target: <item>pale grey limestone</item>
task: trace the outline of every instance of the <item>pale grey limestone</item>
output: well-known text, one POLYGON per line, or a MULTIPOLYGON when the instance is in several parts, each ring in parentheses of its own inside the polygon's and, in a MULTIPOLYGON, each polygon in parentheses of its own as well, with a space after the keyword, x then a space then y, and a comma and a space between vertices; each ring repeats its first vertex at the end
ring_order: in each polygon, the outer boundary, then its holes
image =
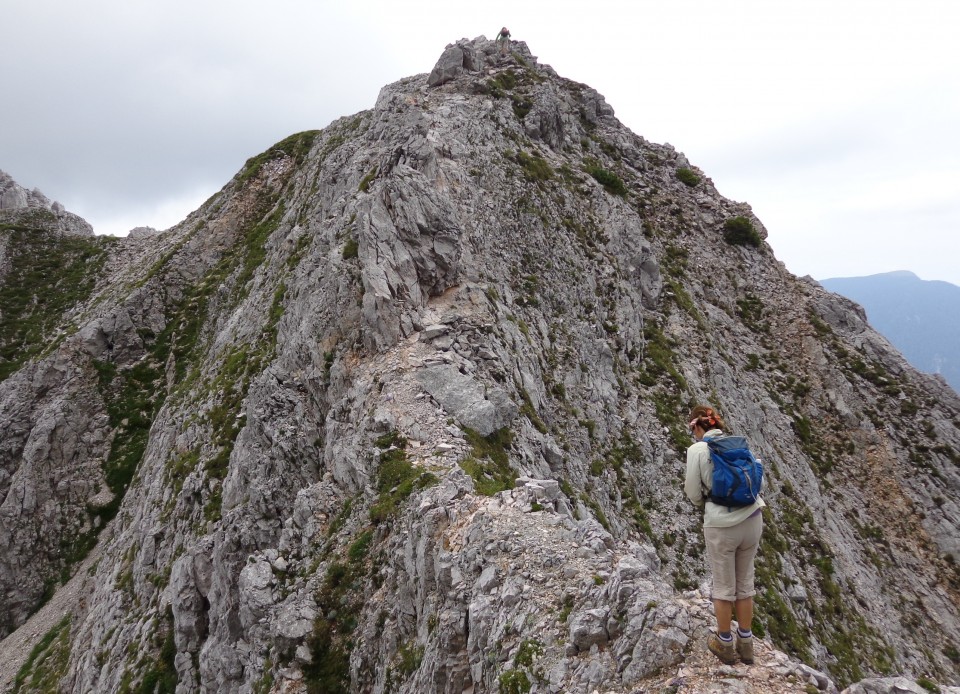
POLYGON ((29 191, 18 184, 10 175, 0 170, 0 223, 8 223, 31 228, 37 228, 66 234, 82 236, 93 236, 93 227, 80 217, 66 210, 61 203, 49 200, 43 193, 36 189, 29 191))

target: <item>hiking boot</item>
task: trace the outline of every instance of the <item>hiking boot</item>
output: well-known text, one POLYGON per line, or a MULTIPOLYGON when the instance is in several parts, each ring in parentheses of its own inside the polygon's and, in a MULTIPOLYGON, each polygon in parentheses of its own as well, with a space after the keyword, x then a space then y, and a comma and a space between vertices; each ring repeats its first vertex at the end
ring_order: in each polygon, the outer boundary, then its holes
POLYGON ((737 652, 733 641, 726 642, 721 640, 716 634, 711 634, 708 639, 708 648, 713 654, 717 656, 720 661, 728 665, 734 665, 737 661, 737 652))
POLYGON ((753 664, 754 662, 753 637, 742 638, 738 635, 736 639, 736 651, 739 656, 741 661, 746 664, 753 664))

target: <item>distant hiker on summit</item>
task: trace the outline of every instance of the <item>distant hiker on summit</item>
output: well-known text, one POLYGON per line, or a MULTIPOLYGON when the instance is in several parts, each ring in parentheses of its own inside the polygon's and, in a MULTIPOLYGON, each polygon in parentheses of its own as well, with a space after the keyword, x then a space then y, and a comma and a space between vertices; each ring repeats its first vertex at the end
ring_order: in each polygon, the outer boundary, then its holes
POLYGON ((763 528, 761 510, 765 505, 760 497, 763 469, 759 461, 754 458, 744 437, 725 435, 726 425, 712 408, 700 405, 690 412, 689 430, 697 442, 688 448, 684 489, 687 496, 697 507, 704 509, 704 535, 712 576, 711 594, 718 626, 716 634, 710 634, 707 648, 726 664, 735 664, 738 656, 743 663, 752 664, 754 659, 751 625, 753 612, 754 580, 754 562, 763 528), (736 645, 731 630, 731 622, 734 614, 738 625, 736 645))
POLYGON ((496 38, 496 42, 499 47, 501 56, 505 56, 509 53, 510 37, 510 32, 507 27, 503 27, 498 34, 496 38))

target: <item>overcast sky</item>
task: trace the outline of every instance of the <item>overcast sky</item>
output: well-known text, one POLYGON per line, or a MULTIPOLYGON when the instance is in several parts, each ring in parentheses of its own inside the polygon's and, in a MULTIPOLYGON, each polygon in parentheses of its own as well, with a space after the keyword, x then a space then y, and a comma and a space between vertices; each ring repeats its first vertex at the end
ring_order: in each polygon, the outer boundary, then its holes
POLYGON ((5 65, 0 82, 0 167, 26 188, 37 188, 92 223, 98 233, 121 235, 137 225, 167 229, 226 183, 247 159, 294 132, 327 126, 333 119, 372 107, 381 86, 416 73, 429 72, 447 43, 483 34, 492 39, 502 24, 563 76, 589 84, 603 94, 624 125, 650 141, 671 143, 709 176, 724 196, 749 203, 770 232, 769 243, 792 272, 822 278, 910 269, 923 278, 960 283, 960 95, 960 2, 953 0, 647 0, 428 2, 421 1, 227 0, 1 0, 5 65))

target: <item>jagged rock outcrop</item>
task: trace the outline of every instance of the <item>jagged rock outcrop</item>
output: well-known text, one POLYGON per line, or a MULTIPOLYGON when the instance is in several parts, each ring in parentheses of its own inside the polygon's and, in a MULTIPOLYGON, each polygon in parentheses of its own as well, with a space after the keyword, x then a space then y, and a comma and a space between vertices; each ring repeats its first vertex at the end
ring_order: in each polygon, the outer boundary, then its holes
MULTIPOLYGON (((502 58, 483 37, 449 46, 435 71, 384 86, 373 109, 285 140, 255 158, 189 219, 162 234, 104 242, 87 250, 99 265, 88 273, 84 291, 49 309, 36 348, 5 351, 6 379, 0 385, 0 532, 9 552, 0 559, 0 608, 9 634, 71 575, 90 546, 98 549, 87 586, 66 618, 41 608, 27 628, 47 637, 19 674, 19 691, 55 686, 62 691, 419 692, 715 691, 721 685, 742 692, 832 691, 879 674, 958 681, 960 581, 956 560, 960 402, 943 384, 910 368, 853 305, 789 274, 764 243, 765 230, 746 205, 727 200, 673 147, 651 143, 623 128, 600 95, 540 64, 520 41, 502 58), (758 665, 721 668, 702 651, 711 620, 699 519, 681 492, 686 408, 699 400, 712 402, 768 463, 766 531, 758 565, 758 665)), ((65 242, 41 229, 4 241, 26 260, 29 241, 65 242)), ((29 300, 0 307, 5 316, 28 310, 29 300)))
POLYGON ((49 200, 43 193, 36 189, 29 191, 18 184, 6 172, 0 171, 0 229, 20 227, 25 228, 40 229, 78 236, 93 236, 93 227, 82 218, 66 210, 61 203, 49 200))

